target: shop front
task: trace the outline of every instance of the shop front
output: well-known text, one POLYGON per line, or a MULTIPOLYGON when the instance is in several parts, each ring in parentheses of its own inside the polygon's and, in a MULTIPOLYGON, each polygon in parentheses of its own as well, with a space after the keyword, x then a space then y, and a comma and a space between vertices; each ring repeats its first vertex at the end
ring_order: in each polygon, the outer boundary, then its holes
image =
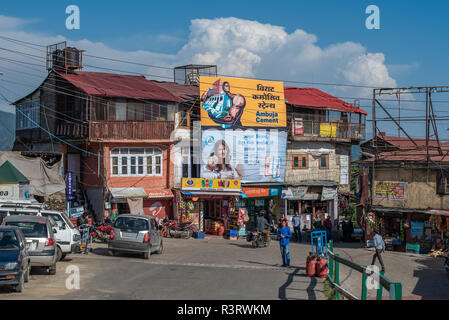
POLYGON ((375 207, 375 216, 368 220, 368 229, 369 236, 374 228, 377 228, 384 239, 386 246, 386 250, 427 254, 433 249, 438 250, 449 248, 449 212, 442 210, 425 210, 421 211, 404 209, 399 211, 396 209, 375 207))
POLYGON ((248 213, 249 219, 246 226, 249 231, 255 230, 257 217, 263 209, 268 214, 268 218, 274 222, 278 221, 282 213, 285 213, 285 209, 284 205, 280 200, 282 189, 281 185, 273 185, 269 186, 243 186, 243 197, 238 204, 238 207, 245 208, 248 213))
POLYGON ((110 188, 110 204, 107 209, 111 210, 110 216, 112 219, 121 214, 129 214, 146 215, 154 217, 160 225, 165 218, 169 219, 172 218, 172 203, 173 195, 170 189, 164 189, 156 190, 140 188, 110 188))
POLYGON ((232 230, 242 234, 245 225, 246 211, 239 207, 238 203, 241 196, 241 184, 239 179, 213 179, 191 178, 183 178, 182 183, 182 187, 177 204, 178 219, 180 223, 194 223, 200 232, 212 235, 222 235, 229 236, 232 230))
POLYGON ((336 227, 336 222, 338 218, 338 203, 337 186, 331 184, 324 185, 304 185, 287 187, 282 190, 282 198, 287 209, 287 216, 290 221, 296 212, 300 214, 302 221, 303 230, 313 230, 313 219, 319 219, 323 224, 325 217, 330 216, 332 220, 334 228, 336 227))

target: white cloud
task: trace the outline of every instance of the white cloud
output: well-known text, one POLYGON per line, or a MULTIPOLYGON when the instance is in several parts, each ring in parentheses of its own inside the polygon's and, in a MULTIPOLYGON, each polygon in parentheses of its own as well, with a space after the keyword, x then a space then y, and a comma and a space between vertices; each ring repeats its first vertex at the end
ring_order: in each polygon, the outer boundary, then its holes
MULTIPOLYGON (((397 82, 390 76, 383 53, 370 53, 362 44, 351 42, 337 43, 324 48, 319 46, 318 37, 299 28, 291 33, 286 32, 284 27, 235 18, 231 18, 197 19, 191 21, 189 38, 181 49, 173 54, 163 54, 152 51, 126 51, 114 49, 103 43, 87 40, 69 41, 69 45, 85 50, 87 55, 95 55, 149 64, 173 67, 179 65, 194 63, 217 64, 219 74, 289 80, 356 84, 361 85, 395 87, 397 82)), ((29 21, 10 17, 0 16, 0 34, 10 37, 39 44, 49 44, 64 40, 61 35, 43 35, 32 32, 26 32, 23 28, 29 21)), ((86 56, 85 64, 151 75, 155 80, 168 80, 173 77, 172 71, 101 60, 86 56)), ((334 87, 319 87, 330 93, 345 96, 369 96, 370 91, 362 88, 334 87)), ((12 48, 34 54, 40 54, 31 49, 0 40, 0 47, 7 45, 12 48)), ((40 63, 33 60, 0 51, 0 57, 13 57, 18 60, 40 63)), ((14 88, 24 94, 35 88, 26 89, 18 87, 14 88)), ((25 82, 38 84, 39 80, 27 78, 25 82)), ((15 66, 0 60, 0 66, 14 67, 15 66)), ((301 86, 301 84, 287 83, 285 84, 301 86)), ((86 70, 101 71, 87 67, 86 70)), ((45 69, 42 67, 42 75, 45 76, 45 69)), ((46 54, 41 52, 42 58, 46 54)), ((21 71, 27 70, 20 67, 21 71)))

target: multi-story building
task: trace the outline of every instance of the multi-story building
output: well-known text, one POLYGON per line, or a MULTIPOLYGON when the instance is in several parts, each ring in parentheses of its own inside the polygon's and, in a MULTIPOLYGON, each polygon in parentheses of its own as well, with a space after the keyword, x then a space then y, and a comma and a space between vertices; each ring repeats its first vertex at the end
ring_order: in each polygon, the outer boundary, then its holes
POLYGON ((65 172, 73 172, 75 193, 71 197, 71 206, 83 205, 99 219, 110 214, 143 211, 158 218, 172 215, 172 190, 174 177, 173 154, 174 138, 173 134, 181 108, 199 95, 197 87, 168 82, 151 81, 142 76, 78 71, 81 67, 81 52, 73 48, 54 49, 56 58, 51 60, 48 76, 38 88, 25 97, 15 102, 17 109, 16 141, 15 150, 26 148, 35 151, 48 151, 63 152, 65 172), (56 54, 61 51, 66 60, 56 54), (66 57, 75 54, 71 60, 66 57), (70 65, 65 61, 72 61, 70 65))
POLYGON ((304 225, 310 228, 312 219, 318 211, 322 220, 329 213, 335 229, 338 221, 339 209, 347 204, 346 200, 350 193, 350 181, 351 147, 365 139, 365 131, 366 111, 317 89, 311 88, 305 88, 285 87, 289 132, 287 147, 287 164, 282 204, 290 218, 296 212, 302 213, 304 225))
POLYGON ((449 159, 447 155, 449 151, 449 146, 447 142, 440 142, 436 140, 416 139, 411 140, 406 137, 400 137, 388 136, 384 133, 380 133, 376 138, 368 141, 361 145, 364 159, 360 162, 359 185, 361 197, 359 208, 359 216, 368 239, 373 229, 377 228, 385 238, 388 249, 400 251, 412 250, 416 252, 426 253, 439 240, 449 242, 449 159))

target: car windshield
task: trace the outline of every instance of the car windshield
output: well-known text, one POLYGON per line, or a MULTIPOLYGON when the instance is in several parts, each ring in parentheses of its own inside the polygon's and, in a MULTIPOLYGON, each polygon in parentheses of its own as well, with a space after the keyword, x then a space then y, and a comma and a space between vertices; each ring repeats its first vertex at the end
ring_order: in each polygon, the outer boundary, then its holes
POLYGON ((127 217, 122 217, 117 219, 114 226, 122 231, 129 232, 136 232, 149 230, 149 227, 148 222, 146 219, 127 217))
POLYGON ((25 237, 30 238, 47 238, 47 227, 45 223, 41 222, 8 222, 7 225, 9 225, 16 226, 20 228, 25 237))
POLYGON ((8 231, 0 231, 0 250, 18 249, 19 247, 19 242, 14 231, 10 230, 6 230, 8 231))

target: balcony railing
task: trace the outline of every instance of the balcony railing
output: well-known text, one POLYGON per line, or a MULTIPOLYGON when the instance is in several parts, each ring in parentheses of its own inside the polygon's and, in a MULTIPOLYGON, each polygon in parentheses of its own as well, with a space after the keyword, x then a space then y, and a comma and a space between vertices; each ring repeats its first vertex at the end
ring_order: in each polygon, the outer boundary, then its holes
POLYGON ((174 129, 174 123, 171 121, 149 121, 143 122, 115 121, 98 121, 94 122, 89 122, 89 140, 150 140, 169 139, 171 134, 174 129))
POLYGON ((321 138, 334 139, 357 140, 361 141, 365 139, 365 124, 349 123, 338 121, 323 122, 311 120, 302 120, 298 123, 292 122, 290 125, 289 131, 292 137, 297 138, 303 138, 305 139, 314 137, 321 138))

